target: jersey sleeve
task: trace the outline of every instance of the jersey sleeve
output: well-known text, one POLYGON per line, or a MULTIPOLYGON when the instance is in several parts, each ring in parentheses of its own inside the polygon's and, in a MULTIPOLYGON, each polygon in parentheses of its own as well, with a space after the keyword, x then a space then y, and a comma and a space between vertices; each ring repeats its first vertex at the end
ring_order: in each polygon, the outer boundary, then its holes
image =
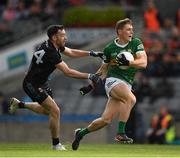
POLYGON ((110 61, 110 54, 107 47, 106 47, 103 52, 104 52, 103 57, 103 62, 105 63, 109 63, 110 61))
POLYGON ((61 62, 62 62, 62 60, 61 56, 58 52, 54 51, 54 53, 53 51, 50 57, 50 63, 55 66, 56 65, 61 62))
POLYGON ((136 39, 136 45, 135 52, 136 54, 141 51, 145 51, 144 48, 144 46, 141 40, 140 39, 136 39))

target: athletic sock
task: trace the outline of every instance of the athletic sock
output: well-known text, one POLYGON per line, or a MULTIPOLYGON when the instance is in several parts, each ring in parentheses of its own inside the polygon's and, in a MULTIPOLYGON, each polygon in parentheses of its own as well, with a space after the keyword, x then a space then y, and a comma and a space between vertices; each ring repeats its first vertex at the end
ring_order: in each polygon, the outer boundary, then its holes
POLYGON ((82 131, 79 132, 80 136, 82 136, 82 137, 91 132, 86 128, 84 128, 80 130, 82 131))
POLYGON ((120 134, 124 134, 125 132, 125 130, 126 122, 124 122, 120 121, 119 123, 118 130, 119 135, 120 134))
POLYGON ((25 108, 25 102, 20 102, 19 101, 18 106, 20 109, 22 108, 25 108))
POLYGON ((59 144, 59 138, 52 138, 52 144, 55 145, 59 144))

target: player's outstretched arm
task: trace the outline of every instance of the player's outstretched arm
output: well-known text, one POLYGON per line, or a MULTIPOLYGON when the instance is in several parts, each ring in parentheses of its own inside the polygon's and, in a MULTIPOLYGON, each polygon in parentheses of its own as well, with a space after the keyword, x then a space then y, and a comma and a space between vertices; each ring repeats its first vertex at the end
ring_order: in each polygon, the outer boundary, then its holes
POLYGON ((66 76, 75 78, 84 79, 88 79, 92 81, 94 83, 92 84, 96 84, 100 80, 99 75, 95 74, 87 73, 83 73, 73 69, 69 68, 67 64, 63 61, 61 62, 60 63, 56 65, 56 68, 62 71, 66 76))
POLYGON ((82 57, 89 56, 98 57, 102 58, 103 54, 103 52, 97 52, 92 50, 90 51, 81 50, 75 49, 71 49, 67 47, 65 47, 65 49, 63 53, 64 54, 70 57, 75 57, 73 58, 78 57, 82 57))

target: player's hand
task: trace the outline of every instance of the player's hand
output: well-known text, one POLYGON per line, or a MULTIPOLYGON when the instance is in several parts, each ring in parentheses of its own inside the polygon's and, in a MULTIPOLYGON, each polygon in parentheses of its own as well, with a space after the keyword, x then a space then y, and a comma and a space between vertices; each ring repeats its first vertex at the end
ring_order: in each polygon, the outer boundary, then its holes
POLYGON ((80 93, 81 95, 85 95, 91 91, 92 89, 93 91, 93 87, 90 83, 88 86, 83 86, 85 87, 80 88, 80 93))
POLYGON ((100 57, 102 60, 103 54, 103 52, 97 52, 92 50, 89 52, 90 56, 96 57, 100 57))
POLYGON ((98 74, 91 74, 91 73, 88 75, 88 79, 92 81, 93 85, 95 85, 101 80, 98 74))
POLYGON ((124 54, 121 54, 121 56, 118 56, 116 57, 117 63, 119 66, 129 66, 129 60, 127 60, 124 54))

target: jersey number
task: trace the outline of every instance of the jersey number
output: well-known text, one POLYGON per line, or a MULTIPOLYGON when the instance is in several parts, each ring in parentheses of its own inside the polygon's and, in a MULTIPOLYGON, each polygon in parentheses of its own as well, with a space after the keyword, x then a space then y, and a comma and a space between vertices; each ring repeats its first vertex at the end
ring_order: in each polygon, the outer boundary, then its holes
POLYGON ((38 64, 43 63, 42 59, 45 53, 45 51, 43 50, 41 50, 36 52, 35 51, 34 56, 35 56, 37 60, 36 59, 36 64, 38 64))

